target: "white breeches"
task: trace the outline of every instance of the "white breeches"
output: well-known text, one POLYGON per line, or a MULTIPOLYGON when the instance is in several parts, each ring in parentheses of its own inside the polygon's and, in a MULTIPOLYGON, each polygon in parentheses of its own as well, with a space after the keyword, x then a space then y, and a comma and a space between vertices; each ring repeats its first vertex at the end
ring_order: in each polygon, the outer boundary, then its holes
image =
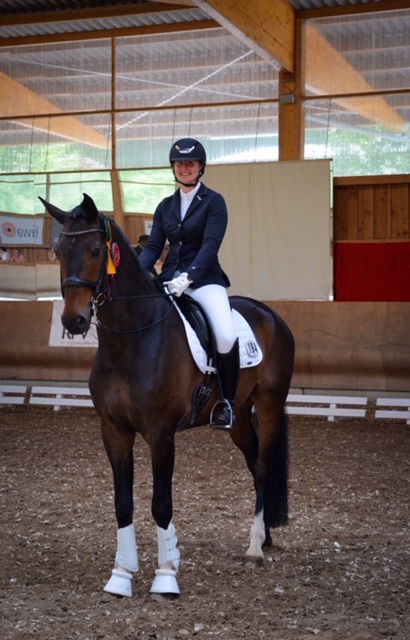
POLYGON ((222 354, 228 353, 231 350, 236 339, 236 335, 232 316, 232 312, 229 301, 227 291, 222 285, 209 284, 196 289, 189 287, 185 292, 199 303, 203 308, 214 332, 218 352, 222 354))

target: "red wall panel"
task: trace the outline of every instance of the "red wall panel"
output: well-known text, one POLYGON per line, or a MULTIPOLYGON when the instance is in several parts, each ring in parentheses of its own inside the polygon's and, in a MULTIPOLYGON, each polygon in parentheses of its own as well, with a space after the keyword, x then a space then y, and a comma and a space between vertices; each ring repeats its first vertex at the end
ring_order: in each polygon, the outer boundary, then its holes
POLYGON ((373 242, 357 243, 335 242, 334 247, 334 278, 335 300, 340 301, 410 301, 410 242, 373 242))

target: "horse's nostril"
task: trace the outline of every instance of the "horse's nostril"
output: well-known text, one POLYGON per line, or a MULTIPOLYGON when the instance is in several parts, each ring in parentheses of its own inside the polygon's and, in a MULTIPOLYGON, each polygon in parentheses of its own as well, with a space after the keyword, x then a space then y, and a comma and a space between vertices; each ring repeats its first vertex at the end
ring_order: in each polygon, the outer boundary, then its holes
POLYGON ((66 330, 73 335, 85 333, 88 329, 90 324, 88 319, 84 315, 78 314, 73 317, 62 316, 62 323, 66 330))

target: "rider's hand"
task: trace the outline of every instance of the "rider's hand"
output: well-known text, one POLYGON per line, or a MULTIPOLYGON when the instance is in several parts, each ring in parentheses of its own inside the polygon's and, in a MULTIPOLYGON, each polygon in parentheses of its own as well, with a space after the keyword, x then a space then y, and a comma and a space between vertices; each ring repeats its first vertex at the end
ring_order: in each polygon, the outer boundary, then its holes
POLYGON ((192 281, 188 279, 188 273, 182 273, 177 277, 170 281, 164 282, 164 285, 167 286, 170 293, 180 297, 185 290, 189 287, 192 281))

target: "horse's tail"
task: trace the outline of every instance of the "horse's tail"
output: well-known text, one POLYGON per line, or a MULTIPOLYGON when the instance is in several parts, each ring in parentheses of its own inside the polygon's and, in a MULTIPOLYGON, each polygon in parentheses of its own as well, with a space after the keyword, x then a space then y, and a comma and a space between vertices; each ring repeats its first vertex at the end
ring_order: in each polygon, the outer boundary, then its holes
POLYGON ((264 518, 266 527, 274 528, 288 524, 288 417, 285 409, 283 409, 280 417, 278 438, 272 454, 271 467, 266 483, 265 492, 264 518))

